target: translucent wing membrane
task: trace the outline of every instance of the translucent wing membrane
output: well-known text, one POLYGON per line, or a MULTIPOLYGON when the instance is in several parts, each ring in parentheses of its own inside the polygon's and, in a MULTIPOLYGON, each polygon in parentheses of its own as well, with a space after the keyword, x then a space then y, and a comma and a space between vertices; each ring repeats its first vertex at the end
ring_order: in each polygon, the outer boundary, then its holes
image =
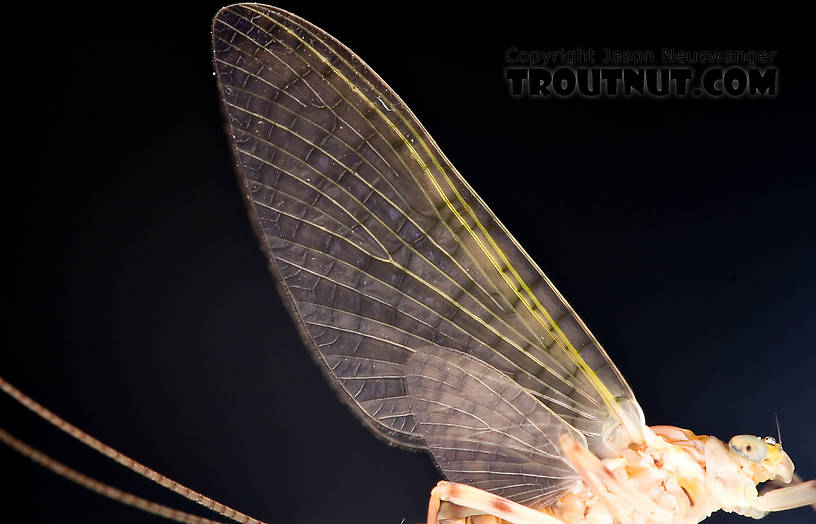
POLYGON ((420 348, 408 361, 408 386, 419 428, 437 463, 450 480, 480 488, 532 507, 547 506, 561 498, 580 477, 563 459, 556 439, 566 432, 575 440, 585 444, 585 438, 543 405, 529 392, 490 366, 472 356, 453 350, 437 347, 420 348))
MULTIPOLYGON (((377 433, 402 446, 426 447, 406 385, 407 363, 418 347, 441 346, 473 355, 505 375, 563 421, 584 434, 592 448, 603 430, 622 425, 634 441, 640 437, 641 416, 628 385, 577 315, 453 167, 409 109, 369 67, 331 36, 296 16, 274 8, 251 4, 226 7, 218 13, 213 26, 214 61, 239 173, 252 218, 283 295, 304 338, 342 396, 377 433)), ((550 217, 542 226, 555 226, 550 217)))

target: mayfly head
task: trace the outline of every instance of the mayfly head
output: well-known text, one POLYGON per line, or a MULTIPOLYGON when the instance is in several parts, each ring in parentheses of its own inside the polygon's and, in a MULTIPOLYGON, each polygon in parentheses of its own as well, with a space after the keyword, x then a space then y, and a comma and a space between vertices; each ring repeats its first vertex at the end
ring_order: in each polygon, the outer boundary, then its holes
POLYGON ((728 447, 731 454, 741 460, 743 466, 751 471, 754 482, 758 483, 773 479, 786 483, 791 481, 793 474, 794 466, 791 460, 774 437, 761 438, 753 435, 737 435, 730 440, 728 447))

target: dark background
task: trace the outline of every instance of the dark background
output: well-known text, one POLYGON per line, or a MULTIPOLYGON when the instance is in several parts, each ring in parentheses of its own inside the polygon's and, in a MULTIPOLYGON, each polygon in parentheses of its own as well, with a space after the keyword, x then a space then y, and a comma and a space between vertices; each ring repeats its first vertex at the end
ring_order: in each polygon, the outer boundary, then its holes
MULTIPOLYGON (((697 12, 697 21, 670 26, 664 16, 649 24, 603 16, 601 26, 585 22, 591 12, 560 14, 508 5, 457 13, 411 4, 390 12, 386 6, 285 6, 333 34, 368 62, 406 101, 454 163, 576 308, 629 380, 651 424, 671 424, 727 439, 736 433, 775 434, 774 413, 780 413, 785 446, 803 477, 815 477, 816 253, 812 239, 816 190, 812 159, 813 53, 795 31, 758 12, 752 25, 697 12), (758 48, 778 50, 782 93, 774 100, 521 100, 510 98, 503 76, 503 51, 509 47, 758 48)), ((7 14, 5 26, 23 30, 5 45, 6 128, 12 133, 4 206, 7 253, 7 337, 0 374, 51 409, 106 442, 176 480, 267 521, 289 523, 369 522, 398 524, 423 519, 428 492, 439 477, 429 457, 390 448, 373 437, 335 398, 298 339, 253 238, 233 174, 209 56, 209 25, 218 5, 202 5, 190 11, 159 5, 131 10, 76 7, 7 14)), ((159 520, 91 494, 0 447, 3 475, 12 487, 1 494, 4 511, 28 511, 25 522, 150 522, 159 520)), ((92 453, 3 397, 0 406, 3 427, 73 467, 142 496, 196 511, 192 505, 92 453)), ((768 517, 770 523, 813 523, 813 513, 802 509, 768 517)), ((742 518, 718 513, 710 522, 737 522, 742 518)))

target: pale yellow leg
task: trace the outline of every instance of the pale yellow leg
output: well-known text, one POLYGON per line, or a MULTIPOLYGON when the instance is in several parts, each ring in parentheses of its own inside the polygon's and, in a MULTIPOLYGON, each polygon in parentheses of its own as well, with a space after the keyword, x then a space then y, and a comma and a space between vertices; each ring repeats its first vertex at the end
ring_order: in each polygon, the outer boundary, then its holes
POLYGON ((759 497, 754 505, 756 509, 769 512, 776 511, 781 511, 800 507, 810 505, 816 510, 816 480, 806 481, 791 486, 775 489, 765 493, 759 497))
POLYGON ((635 520, 632 514, 636 512, 650 516, 652 522, 671 523, 673 518, 672 514, 641 493, 620 482, 602 461, 565 434, 559 438, 559 443, 567 459, 611 514, 616 523, 626 524, 635 520))
POLYGON ((440 481, 432 491, 429 506, 427 524, 437 524, 441 521, 456 523, 465 522, 466 517, 470 517, 470 522, 484 524, 490 522, 490 516, 500 519, 512 524, 565 524, 563 521, 544 513, 482 490, 462 484, 440 481))

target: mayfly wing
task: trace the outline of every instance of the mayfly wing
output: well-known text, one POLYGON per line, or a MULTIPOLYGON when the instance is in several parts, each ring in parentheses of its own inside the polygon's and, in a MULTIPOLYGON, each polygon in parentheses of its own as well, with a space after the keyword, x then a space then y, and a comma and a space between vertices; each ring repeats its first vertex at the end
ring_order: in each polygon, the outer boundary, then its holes
POLYGON ((429 346, 420 349, 409 359, 407 380, 415 415, 422 433, 437 463, 451 481, 465 484, 489 491, 531 507, 547 506, 560 499, 579 479, 577 472, 564 462, 557 442, 560 434, 567 433, 575 440, 586 445, 584 436, 571 428, 565 427, 562 420, 542 404, 529 392, 492 367, 473 356, 446 348, 429 346))
MULTIPOLYGON (((369 67, 338 41, 311 24, 283 10, 248 3, 221 9, 213 24, 214 63, 239 174, 253 222, 285 300, 306 342, 342 397, 376 433, 402 446, 426 447, 406 386, 407 362, 416 349, 430 345, 450 348, 472 355, 503 373, 554 413, 567 426, 583 432, 591 449, 598 447, 603 432, 622 427, 630 440, 639 440, 643 416, 629 387, 595 338, 546 277, 457 172, 406 105, 369 67)), ((556 227, 557 217, 542 217, 542 228, 556 227)))

